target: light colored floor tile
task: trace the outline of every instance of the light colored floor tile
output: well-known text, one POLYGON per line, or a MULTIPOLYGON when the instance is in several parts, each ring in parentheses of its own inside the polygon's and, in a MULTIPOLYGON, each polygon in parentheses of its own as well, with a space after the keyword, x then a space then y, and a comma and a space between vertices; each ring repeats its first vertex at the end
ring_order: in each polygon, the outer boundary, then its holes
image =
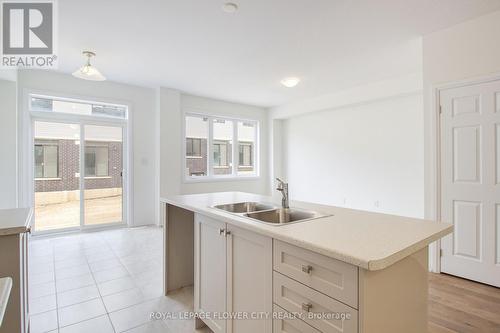
POLYGON ((89 263, 90 263, 106 259, 110 259, 115 258, 117 257, 110 251, 109 252, 92 254, 91 255, 87 255, 87 259, 89 263))
MULTIPOLYGON (((151 227, 109 230, 98 232, 67 235, 41 239, 32 238, 30 245, 30 296, 32 333, 85 332, 95 333, 120 332, 130 329, 132 333, 170 333, 177 332, 167 328, 165 321, 152 322, 149 318, 151 312, 182 311, 192 308, 192 296, 188 297, 189 290, 180 291, 166 297, 162 297, 162 229, 151 227), (51 310, 54 306, 54 296, 59 310, 51 310), (50 311, 35 314, 43 308, 50 311), (117 323, 118 327, 113 327, 110 322, 117 323), (33 279, 41 283, 33 284, 33 279), (110 313, 108 318, 107 307, 110 313)), ((179 323, 178 329, 184 329, 189 324, 179 323)))
POLYGON ((56 293, 55 284, 54 282, 49 282, 45 283, 32 285, 29 288, 29 295, 30 299, 33 299, 38 298, 44 296, 51 295, 56 293))
POLYGON ((103 316, 99 317, 68 326, 61 328, 59 332, 62 333, 115 333, 109 318, 107 314, 103 316))
POLYGON ((138 327, 126 331, 126 333, 174 333, 161 321, 152 321, 138 327))
POLYGON ((31 299, 29 302, 29 306, 30 314, 34 315, 40 313, 45 312, 56 309, 57 305, 56 304, 56 298, 55 293, 51 295, 44 296, 37 298, 31 299))
POLYGON ((113 268, 97 272, 94 273, 94 277, 96 282, 99 283, 124 277, 129 275, 127 270, 125 268, 121 267, 117 267, 113 268))
POLYGON ((76 259, 71 259, 59 261, 55 262, 55 267, 56 271, 58 269, 68 268, 85 265, 87 264, 87 262, 86 258, 80 258, 78 259, 74 258, 76 259))
POLYGON ((106 310, 100 298, 92 300, 81 303, 58 309, 59 325, 60 328, 100 316, 106 314, 106 310))
POLYGON ((85 274, 87 275, 83 275, 67 279, 59 280, 57 281, 56 285, 56 289, 58 293, 71 290, 76 289, 95 284, 95 282, 91 274, 85 274))
POLYGON ((45 333, 58 328, 57 314, 56 310, 50 311, 31 316, 30 319, 30 333, 45 333))
POLYGON ((139 287, 145 299, 151 299, 163 296, 163 282, 161 279, 160 281, 147 284, 144 284, 139 287))
POLYGON ((91 285, 85 287, 71 290, 57 294, 57 299, 58 307, 64 307, 72 305, 94 299, 100 297, 99 291, 95 285, 91 285))
POLYGON ((55 272, 56 279, 59 280, 66 279, 91 273, 88 265, 84 263, 84 265, 77 266, 64 268, 57 268, 55 272))
POLYGON ((127 290, 132 289, 136 287, 132 278, 127 276, 127 277, 120 278, 108 281, 101 283, 97 284, 101 295, 104 296, 110 295, 116 293, 127 290))
POLYGON ((155 299, 114 312, 109 314, 114 327, 117 333, 125 331, 147 323, 151 321, 150 316, 152 312, 163 312, 165 308, 165 303, 160 299, 155 299))
POLYGON ((138 288, 134 288, 129 290, 114 294, 103 297, 103 301, 106 308, 108 312, 112 312, 134 305, 141 303, 145 300, 143 295, 138 288))
POLYGON ((54 257, 51 253, 51 255, 39 256, 34 256, 30 254, 29 257, 29 259, 30 263, 37 264, 49 264, 54 262, 54 257))
POLYGON ((54 272, 50 271, 48 272, 37 274, 30 274, 29 279, 29 284, 32 285, 40 284, 49 282, 53 282, 55 280, 54 276, 54 272))
POLYGON ((53 262, 41 263, 34 263, 30 261, 29 262, 30 267, 29 272, 30 276, 33 274, 37 274, 54 272, 54 264, 53 262))
POLYGON ((190 319, 192 320, 166 320, 164 323, 168 328, 171 331, 177 333, 183 333, 204 332, 209 332, 211 331, 207 328, 203 328, 198 330, 195 330, 195 323, 194 319, 190 319))
POLYGON ((119 260, 120 259, 114 258, 110 258, 112 259, 108 259, 96 261, 89 264, 92 271, 92 272, 96 272, 113 268, 118 267, 122 267, 122 265, 119 260))

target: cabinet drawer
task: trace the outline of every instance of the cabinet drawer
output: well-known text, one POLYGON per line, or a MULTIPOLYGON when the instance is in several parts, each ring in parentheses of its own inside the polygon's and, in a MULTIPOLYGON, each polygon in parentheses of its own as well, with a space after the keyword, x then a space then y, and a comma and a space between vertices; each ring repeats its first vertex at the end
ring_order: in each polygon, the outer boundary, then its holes
POLYGON ((276 305, 274 305, 274 312, 277 317, 273 321, 273 333, 322 333, 314 328, 310 326, 301 320, 297 318, 291 318, 287 311, 276 305))
POLYGON ((358 312, 354 309, 317 291, 310 288, 277 272, 273 272, 273 302, 289 312, 294 313, 298 313, 305 322, 324 333, 357 333, 358 323, 358 312))
POLYGON ((336 299, 352 307, 358 308, 358 268, 354 266, 329 257, 276 240, 274 240, 274 270, 294 279, 310 287, 336 299))

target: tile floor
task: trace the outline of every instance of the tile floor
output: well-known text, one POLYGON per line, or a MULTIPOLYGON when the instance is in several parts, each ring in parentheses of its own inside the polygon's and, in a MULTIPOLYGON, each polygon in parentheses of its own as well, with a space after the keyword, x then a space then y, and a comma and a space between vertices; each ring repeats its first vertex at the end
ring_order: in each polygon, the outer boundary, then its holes
MULTIPOLYGON (((57 332, 62 333, 97 333, 117 333, 121 332, 148 333, 194 332, 194 320, 168 320, 150 321, 150 313, 154 311, 165 312, 191 311, 193 307, 193 287, 184 288, 166 297, 162 296, 162 229, 155 227, 144 227, 77 234, 47 238, 32 238, 30 248, 29 274, 30 318, 31 333, 57 332)), ((200 332, 211 332, 207 329, 200 332)))

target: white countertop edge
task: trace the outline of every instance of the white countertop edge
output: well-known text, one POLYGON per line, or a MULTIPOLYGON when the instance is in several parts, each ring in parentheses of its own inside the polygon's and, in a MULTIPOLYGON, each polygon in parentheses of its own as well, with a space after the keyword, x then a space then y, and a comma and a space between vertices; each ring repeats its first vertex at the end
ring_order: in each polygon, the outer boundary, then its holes
POLYGON ((1 327, 3 320, 4 315, 6 310, 10 295, 10 294, 12 287, 12 278, 8 277, 4 277, 6 278, 0 278, 0 327, 1 327))
POLYGON ((33 214, 33 208, 17 208, 15 209, 0 210, 0 216, 3 218, 1 215, 2 211, 26 211, 25 217, 23 216, 21 221, 14 226, 3 227, 0 223, 0 236, 4 236, 17 234, 29 232, 31 231, 31 225, 33 214))
MULTIPOLYGON (((387 257, 368 261, 348 254, 330 250, 317 245, 310 242, 306 242, 289 236, 285 236, 277 232, 267 229, 259 228, 258 222, 251 222, 247 219, 233 214, 215 210, 209 207, 205 207, 201 208, 185 204, 166 198, 160 198, 160 202, 166 203, 214 218, 221 220, 226 223, 282 241, 298 246, 303 248, 359 267, 371 271, 381 270, 386 268, 408 256, 412 255, 437 240, 450 233, 454 229, 451 225, 437 233, 397 252, 387 257), (239 220, 244 218, 244 222, 239 220)), ((272 226, 275 228, 280 228, 280 226, 272 226)))

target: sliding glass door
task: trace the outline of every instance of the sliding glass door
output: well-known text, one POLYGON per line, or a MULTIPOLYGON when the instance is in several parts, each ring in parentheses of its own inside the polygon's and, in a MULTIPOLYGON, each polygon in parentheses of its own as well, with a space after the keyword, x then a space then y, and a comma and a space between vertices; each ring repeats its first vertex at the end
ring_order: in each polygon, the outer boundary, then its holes
POLYGON ((123 223, 124 219, 124 197, 123 188, 124 162, 124 125, 87 124, 83 120, 78 123, 52 122, 36 120, 33 127, 34 138, 33 157, 35 217, 35 232, 44 232, 86 228, 123 223))
POLYGON ((34 124, 34 183, 35 223, 35 231, 47 231, 76 228, 80 227, 81 210, 79 173, 80 165, 80 125, 72 123, 64 123, 37 121, 34 124))
POLYGON ((84 225, 101 225, 120 222, 122 221, 123 207, 123 184, 122 180, 123 170, 123 135, 121 127, 106 126, 84 125, 84 170, 85 174, 84 183, 84 225))

